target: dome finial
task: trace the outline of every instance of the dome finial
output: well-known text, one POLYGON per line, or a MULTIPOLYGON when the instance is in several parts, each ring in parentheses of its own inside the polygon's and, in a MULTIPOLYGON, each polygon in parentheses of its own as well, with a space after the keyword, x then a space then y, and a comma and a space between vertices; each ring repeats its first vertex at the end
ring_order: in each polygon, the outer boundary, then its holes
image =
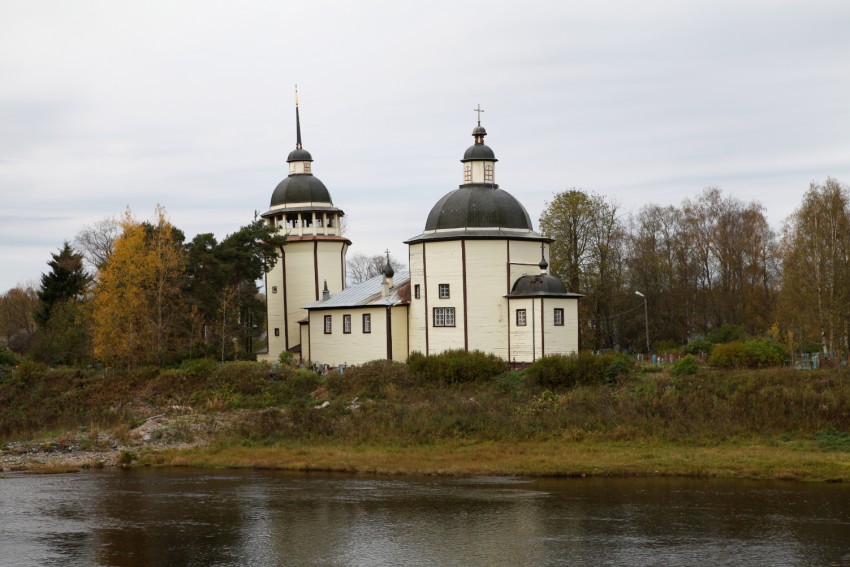
POLYGON ((479 126, 481 125, 480 116, 481 112, 484 112, 484 110, 480 108, 480 103, 479 103, 474 111, 478 113, 478 118, 477 125, 479 126))
POLYGON ((473 130, 472 134, 474 138, 476 145, 483 145, 484 141, 484 138, 487 134, 485 129, 481 126, 480 115, 484 110, 480 108, 480 104, 478 104, 476 109, 473 110, 478 113, 478 117, 477 126, 473 130))
POLYGON ((386 278, 392 278, 395 274, 390 262, 389 251, 388 249, 385 251, 386 255, 386 264, 384 268, 383 273, 386 278))
POLYGON ((295 96, 296 118, 297 138, 296 149, 302 149, 302 148, 299 111, 298 98, 297 83, 295 86, 295 96))
POLYGON ((548 267, 548 263, 545 258, 544 245, 542 241, 540 245, 541 247, 541 260, 539 264, 540 269, 542 274, 545 274, 548 267))

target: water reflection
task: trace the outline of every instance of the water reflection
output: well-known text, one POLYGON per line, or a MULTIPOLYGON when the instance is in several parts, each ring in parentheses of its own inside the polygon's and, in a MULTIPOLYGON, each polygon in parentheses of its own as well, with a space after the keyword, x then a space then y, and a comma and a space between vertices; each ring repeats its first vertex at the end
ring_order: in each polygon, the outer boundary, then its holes
POLYGON ((183 470, 103 471, 54 476, 11 475, 0 482, 0 565, 108 565, 132 567, 147 565, 471 565, 850 565, 850 550, 845 540, 850 531, 850 490, 847 486, 680 479, 514 479, 370 478, 335 475, 183 470))

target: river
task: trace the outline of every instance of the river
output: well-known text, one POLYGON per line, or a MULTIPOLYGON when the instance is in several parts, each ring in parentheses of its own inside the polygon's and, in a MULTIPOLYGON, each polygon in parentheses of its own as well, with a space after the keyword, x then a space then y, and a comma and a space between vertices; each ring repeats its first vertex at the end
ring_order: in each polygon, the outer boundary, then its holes
POLYGON ((509 478, 378 477, 263 471, 218 471, 183 469, 130 469, 43 476, 12 473, 0 479, 0 566, 87 565, 136 566, 273 566, 395 566, 642 565, 665 566, 702 565, 850 565, 850 485, 665 478, 543 479, 509 478))

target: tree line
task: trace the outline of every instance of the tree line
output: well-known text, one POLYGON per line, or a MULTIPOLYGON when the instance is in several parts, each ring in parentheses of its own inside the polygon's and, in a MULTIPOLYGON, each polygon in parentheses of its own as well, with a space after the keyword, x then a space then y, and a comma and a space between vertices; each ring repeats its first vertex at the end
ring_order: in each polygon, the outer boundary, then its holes
POLYGON ((646 205, 633 214, 623 215, 616 203, 595 193, 573 189, 556 194, 546 205, 540 219, 541 233, 554 239, 550 249, 550 270, 572 290, 585 295, 579 304, 581 347, 595 350, 624 349, 639 352, 645 350, 647 321, 652 351, 670 351, 709 337, 718 341, 767 336, 786 345, 791 352, 848 352, 850 313, 850 194, 847 187, 829 177, 824 184, 812 182, 798 207, 778 232, 770 227, 762 204, 742 201, 713 186, 676 206, 646 205))
POLYGON ((210 233, 199 234, 187 242, 184 233, 171 223, 164 208, 157 206, 152 221, 138 221, 129 210, 119 219, 109 217, 83 230, 72 243, 66 242, 51 258, 38 286, 19 286, 0 296, 0 337, 8 347, 43 363, 77 365, 99 363, 108 366, 168 365, 188 358, 253 359, 257 339, 263 329, 265 305, 256 283, 272 268, 286 239, 259 218, 219 241, 210 233))
MULTIPOLYGON (((798 207, 777 232, 768 224, 762 204, 742 201, 713 186, 677 206, 650 204, 626 215, 613 200, 576 188, 555 194, 540 216, 540 232, 551 239, 549 270, 571 290, 585 295, 579 303, 580 344, 583 349, 645 351, 647 339, 653 352, 669 352, 707 340, 721 342, 749 337, 768 337, 783 344, 790 352, 850 352, 850 190, 830 177, 823 184, 812 182, 798 207)), ((209 357, 224 360, 253 358, 265 327, 264 298, 256 284, 273 266, 287 239, 259 218, 219 241, 210 233, 199 234, 187 242, 183 232, 171 224, 163 207, 157 207, 151 221, 139 221, 128 211, 120 218, 104 219, 87 228, 53 254, 39 284, 20 285, 0 295, 0 345, 49 364, 166 365, 188 358, 209 357)), ((387 256, 351 254, 347 265, 351 284, 381 273, 387 256)), ((402 264, 391 257, 395 269, 402 264)))

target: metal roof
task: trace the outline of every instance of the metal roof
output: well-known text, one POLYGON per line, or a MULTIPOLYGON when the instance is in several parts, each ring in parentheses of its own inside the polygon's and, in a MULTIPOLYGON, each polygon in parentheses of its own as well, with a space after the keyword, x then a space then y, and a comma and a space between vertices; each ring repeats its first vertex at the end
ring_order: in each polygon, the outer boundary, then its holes
POLYGON ((320 180, 311 174, 292 174, 282 180, 275 189, 271 198, 270 208, 278 205, 293 203, 326 202, 333 203, 328 190, 320 180))
POLYGON ((393 278, 393 287, 387 297, 382 297, 382 284, 385 276, 381 274, 363 282, 347 288, 333 295, 329 299, 316 301, 306 305, 304 309, 328 309, 373 306, 392 306, 406 303, 409 299, 409 287, 410 277, 409 270, 398 270, 393 278))
POLYGON ((425 227, 426 231, 431 230, 460 228, 478 228, 495 227, 533 230, 531 219, 522 204, 509 193, 492 184, 466 184, 448 193, 435 204, 428 216, 425 227))

